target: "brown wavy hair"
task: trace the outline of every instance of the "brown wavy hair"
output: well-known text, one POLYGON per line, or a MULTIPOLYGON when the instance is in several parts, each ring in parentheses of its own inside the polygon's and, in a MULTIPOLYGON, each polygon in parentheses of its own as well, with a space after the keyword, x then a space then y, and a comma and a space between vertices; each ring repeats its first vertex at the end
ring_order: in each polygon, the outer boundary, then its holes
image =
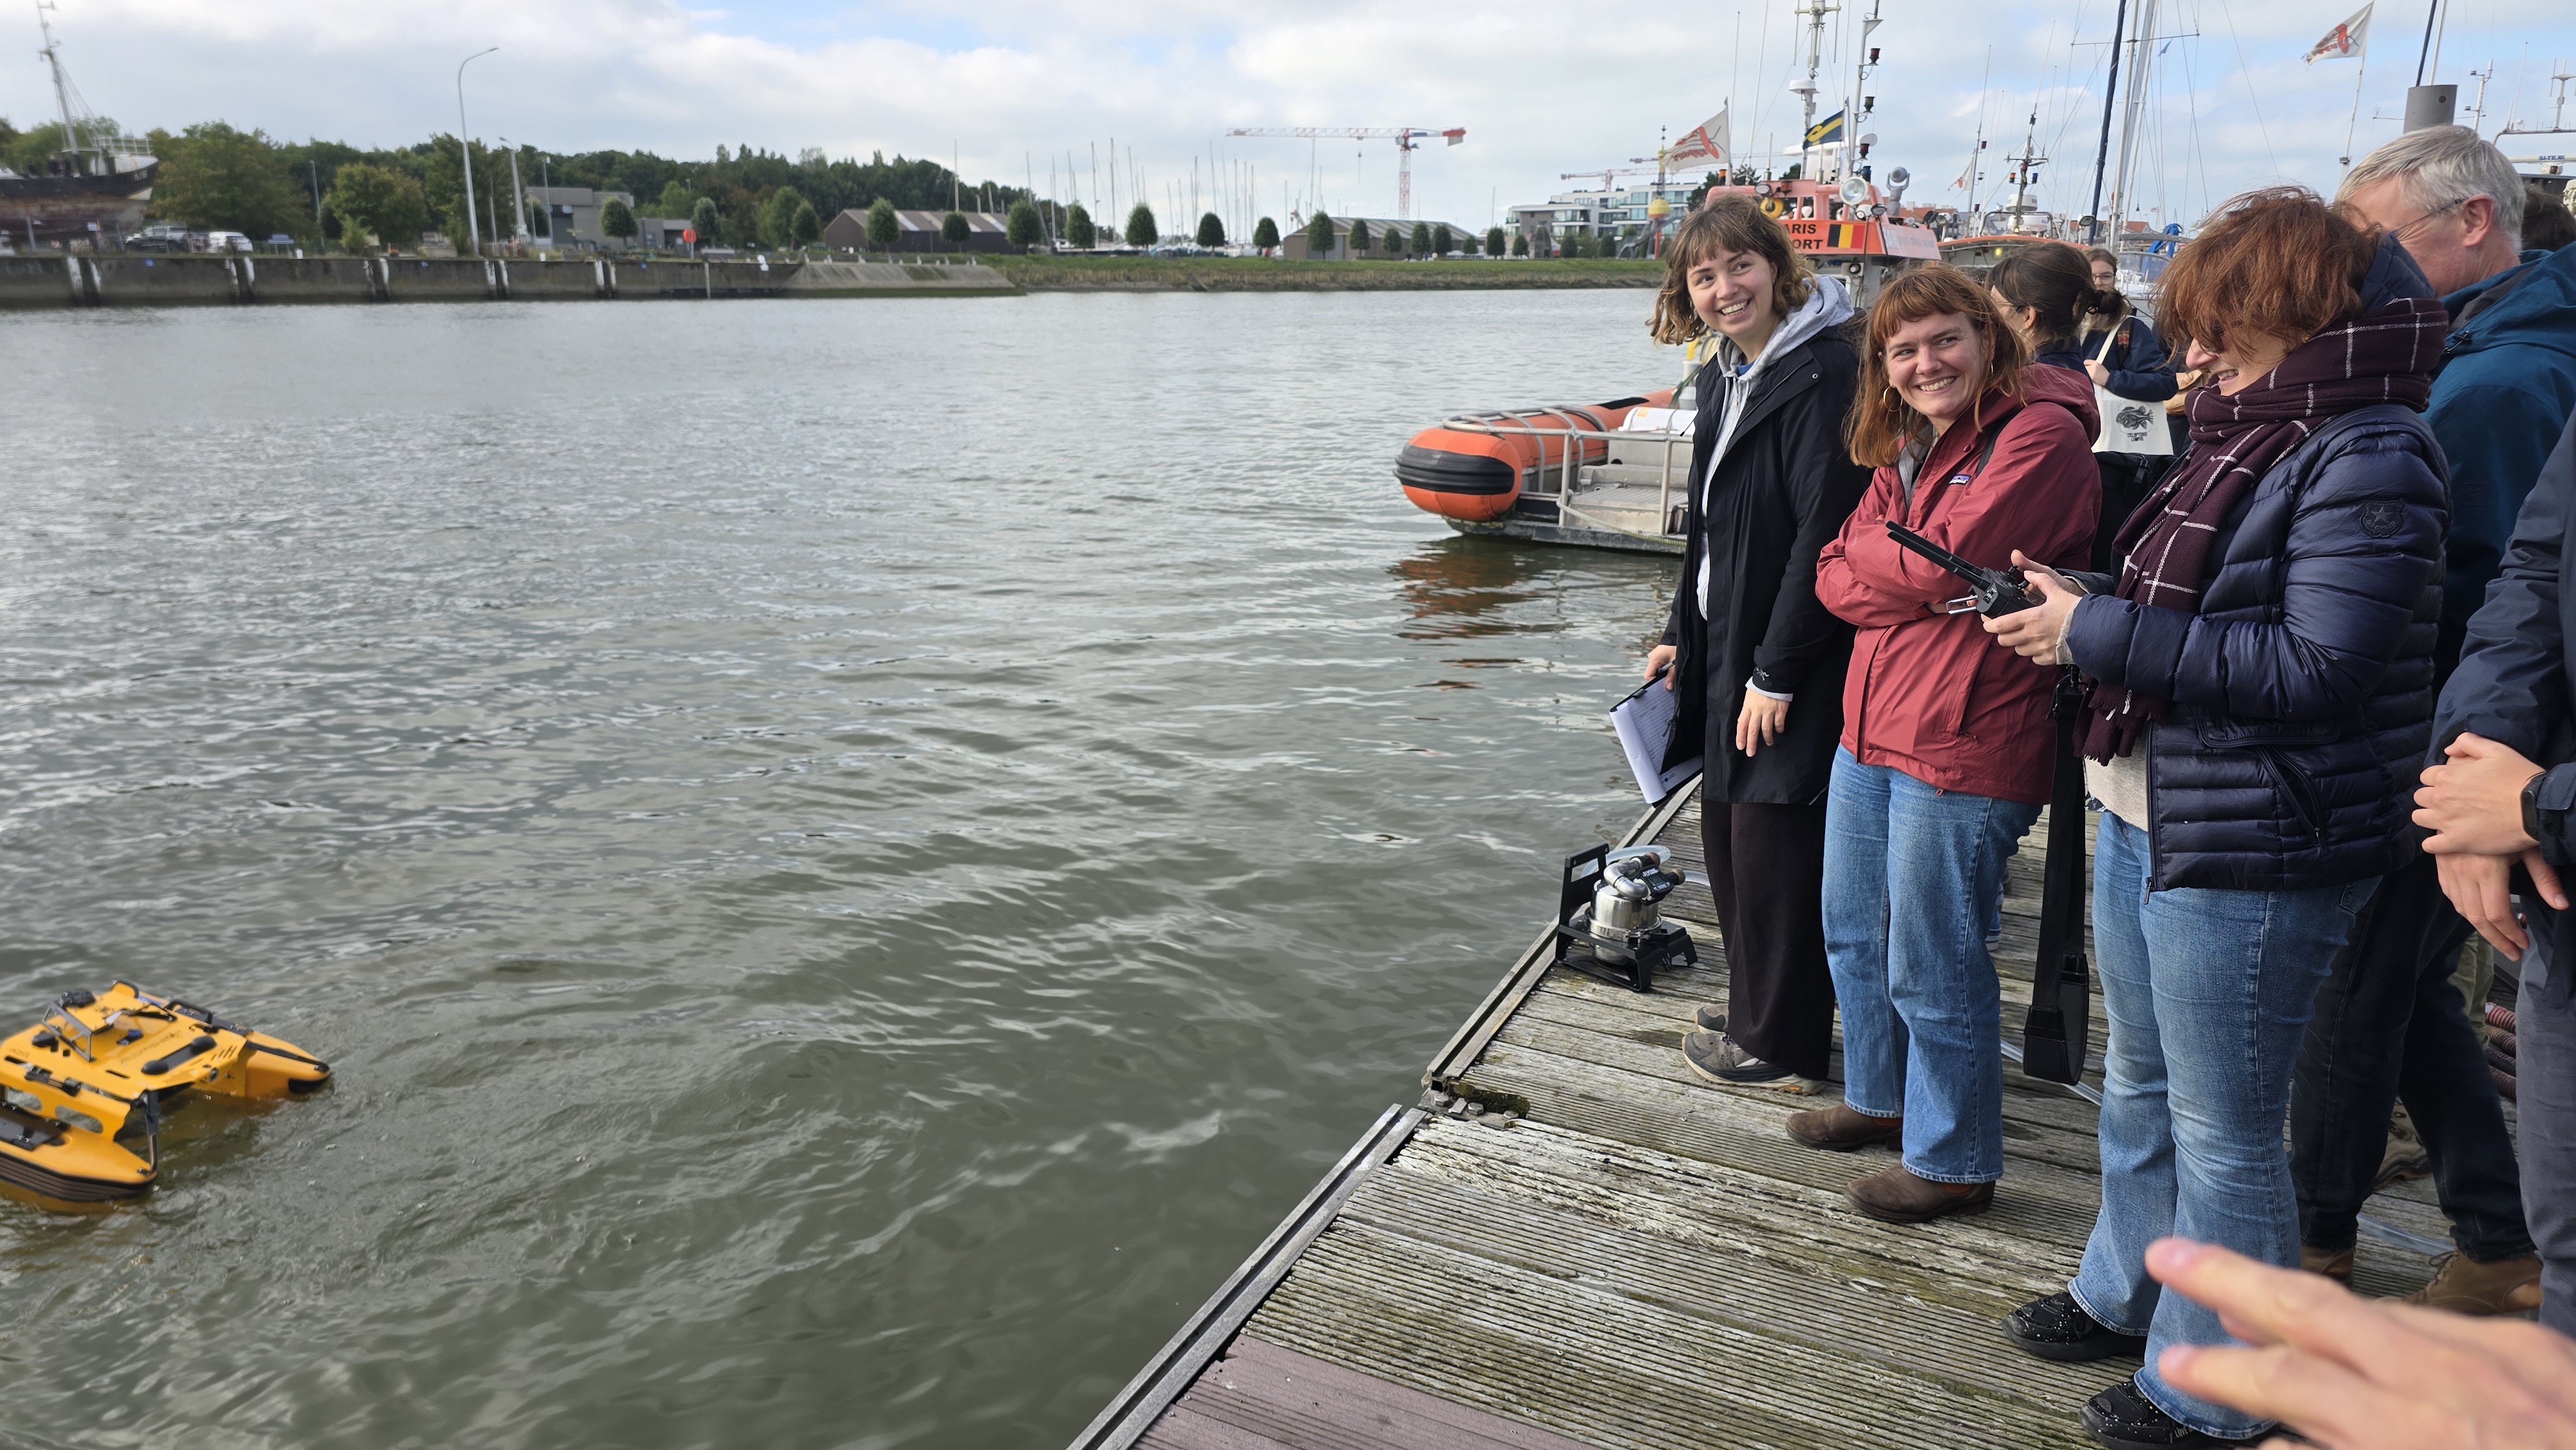
POLYGON ((1686 218, 1667 241, 1668 273, 1654 304, 1649 333, 1658 344, 1683 345, 1710 330, 1696 312, 1689 295, 1688 272, 1701 261, 1718 252, 1753 252, 1763 257, 1774 268, 1774 308, 1783 320, 1805 304, 1813 289, 1813 269, 1804 255, 1795 249, 1780 222, 1762 213, 1756 200, 1739 194, 1712 198, 1686 218))
POLYGON ((2159 329, 2171 337, 2195 339, 2205 347, 2222 348, 2232 327, 2285 340, 2293 349, 2360 310, 2360 286, 2375 258, 2378 237, 2346 220, 2309 188, 2282 185, 2244 193, 2223 204, 2163 274, 2156 317, 2159 329))
POLYGON ((2022 372, 2032 363, 2030 347, 2002 316, 1989 290, 1950 265, 1936 264, 1895 277, 1882 290, 1869 315, 1859 387, 1845 421, 1845 439, 1854 462, 1873 467, 1893 466, 1909 441, 1930 436, 1930 423, 1898 394, 1889 381, 1885 357, 1888 340, 1901 327, 1939 315, 1959 315, 1984 336, 1989 351, 1985 377, 1977 388, 1970 421, 1982 428, 1982 407, 1991 393, 2021 399, 2022 372))

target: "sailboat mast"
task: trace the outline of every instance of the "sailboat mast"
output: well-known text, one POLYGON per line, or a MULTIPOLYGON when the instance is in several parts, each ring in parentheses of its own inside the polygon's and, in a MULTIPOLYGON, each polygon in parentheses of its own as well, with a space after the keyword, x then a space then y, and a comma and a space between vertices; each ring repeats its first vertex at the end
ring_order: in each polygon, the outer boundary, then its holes
POLYGON ((2102 237, 2101 202, 2120 74, 2120 47, 2124 38, 2127 0, 2118 0, 2108 63, 2109 73, 2106 79, 2102 124, 2091 201, 2087 221, 2089 243, 2100 244, 2102 237))
POLYGON ((2157 0, 2139 0, 2139 20, 2130 44, 2130 78, 2119 143, 2119 158, 2110 211, 2111 227, 2115 239, 2133 207, 2132 183, 2141 120, 2148 95, 2154 51, 2157 0))

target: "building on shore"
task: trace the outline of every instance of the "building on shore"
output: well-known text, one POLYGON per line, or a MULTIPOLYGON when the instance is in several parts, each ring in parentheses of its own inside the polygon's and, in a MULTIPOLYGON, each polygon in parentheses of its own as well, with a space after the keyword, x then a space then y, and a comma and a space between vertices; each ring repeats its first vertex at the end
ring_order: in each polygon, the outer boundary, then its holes
MULTIPOLYGON (((980 211, 961 212, 970 230, 964 244, 951 244, 942 237, 947 211, 896 209, 895 214, 899 234, 892 250, 898 252, 936 253, 1008 253, 1016 250, 1008 241, 1004 215, 980 211)), ((882 250, 868 240, 866 209, 842 209, 822 230, 823 243, 838 250, 861 252, 882 250)))
POLYGON ((1626 184, 1597 186, 1556 193, 1545 202, 1520 204, 1506 210, 1506 229, 1529 241, 1532 251, 1557 248, 1568 235, 1582 234, 1597 244, 1606 240, 1615 245, 1641 237, 1651 225, 1651 205, 1659 195, 1668 205, 1670 217, 1675 220, 1687 210, 1689 198, 1707 179, 1704 174, 1670 176, 1660 182, 1646 176, 1626 184))
POLYGON ((1349 241, 1354 223, 1365 223, 1370 241, 1368 257, 1381 258, 1411 254, 1411 234, 1417 221, 1435 232, 1445 225, 1452 236, 1452 251, 1463 251, 1470 240, 1482 251, 1484 230, 1431 219, 1401 219, 1377 217, 1333 217, 1334 244, 1328 255, 1311 252, 1306 228, 1283 229, 1281 255, 1287 259, 1351 260, 1349 241), (1384 240, 1390 230, 1404 240, 1402 250, 1389 253, 1384 240))
MULTIPOLYGON (((599 227, 599 208, 613 196, 632 212, 636 203, 630 193, 578 187, 527 186, 523 191, 535 217, 544 225, 532 229, 533 239, 555 250, 617 249, 628 244, 607 236, 599 227)), ((635 245, 662 246, 658 233, 645 228, 639 216, 639 231, 635 245)), ((680 245, 676 230, 687 225, 684 219, 673 229, 670 245, 680 245)))

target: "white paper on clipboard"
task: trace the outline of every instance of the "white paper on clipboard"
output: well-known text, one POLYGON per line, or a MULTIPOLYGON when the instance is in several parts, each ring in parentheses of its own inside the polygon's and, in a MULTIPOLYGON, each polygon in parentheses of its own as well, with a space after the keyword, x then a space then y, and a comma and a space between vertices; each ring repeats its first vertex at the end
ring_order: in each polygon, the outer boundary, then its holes
POLYGON ((1695 754, 1683 763, 1667 768, 1662 765, 1671 743, 1678 713, 1678 698, 1658 677, 1618 702, 1608 713, 1646 804, 1654 805, 1703 769, 1703 757, 1695 754))

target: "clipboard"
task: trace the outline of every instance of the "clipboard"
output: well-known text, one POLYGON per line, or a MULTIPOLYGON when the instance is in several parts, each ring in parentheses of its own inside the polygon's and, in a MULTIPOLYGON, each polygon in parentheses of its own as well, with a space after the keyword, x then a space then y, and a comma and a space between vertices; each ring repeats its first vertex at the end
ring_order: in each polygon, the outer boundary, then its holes
POLYGON ((1696 752, 1685 762, 1666 769, 1662 764, 1670 748, 1680 705, 1675 691, 1663 688, 1670 666, 1615 704, 1608 713, 1644 801, 1650 806, 1660 803, 1675 789, 1703 771, 1703 756, 1696 752))

